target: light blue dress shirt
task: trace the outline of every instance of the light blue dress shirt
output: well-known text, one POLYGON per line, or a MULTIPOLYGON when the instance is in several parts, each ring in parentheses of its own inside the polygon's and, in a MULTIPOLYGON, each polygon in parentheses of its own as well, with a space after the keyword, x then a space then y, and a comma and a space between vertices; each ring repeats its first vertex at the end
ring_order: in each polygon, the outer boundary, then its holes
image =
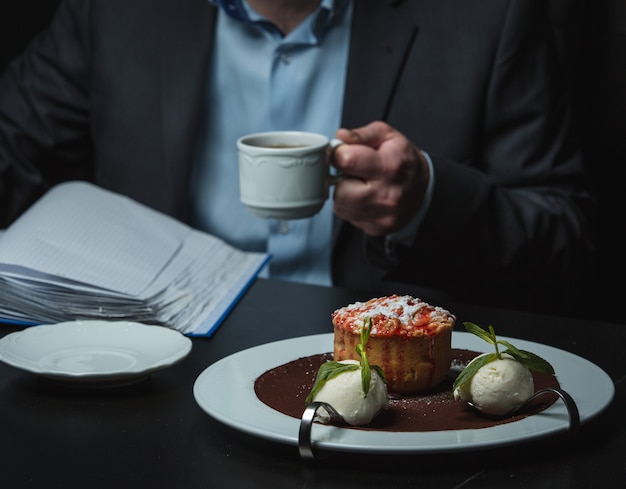
POLYGON ((262 220, 252 216, 239 200, 237 162, 235 143, 240 136, 254 132, 276 130, 300 130, 318 132, 332 138, 340 125, 348 58, 352 0, 322 0, 317 10, 285 37, 241 0, 212 0, 223 8, 218 14, 215 51, 209 71, 204 123, 198 149, 192 187, 196 226, 222 238, 240 249, 269 252, 273 257, 261 276, 325 285, 331 285, 330 261, 333 212, 331 198, 317 215, 311 218, 291 221, 262 220))

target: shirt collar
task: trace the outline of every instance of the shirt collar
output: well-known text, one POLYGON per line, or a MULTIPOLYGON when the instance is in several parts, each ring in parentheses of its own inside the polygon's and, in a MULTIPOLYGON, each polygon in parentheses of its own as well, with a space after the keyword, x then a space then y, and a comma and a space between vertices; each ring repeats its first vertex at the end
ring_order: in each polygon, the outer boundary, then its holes
POLYGON ((209 4, 210 3, 219 7, 226 13, 230 16, 238 20, 246 22, 250 22, 250 19, 248 15, 245 7, 242 0, 209 0, 209 4))
MULTIPOLYGON (((315 23, 315 32, 318 37, 325 31, 334 19, 342 14, 350 0, 321 0, 318 9, 318 16, 315 23)), ((250 23, 258 23, 265 26, 270 25, 267 21, 259 19, 252 19, 250 16, 250 8, 244 0, 208 0, 210 4, 218 6, 226 13, 233 18, 240 21, 250 23)))

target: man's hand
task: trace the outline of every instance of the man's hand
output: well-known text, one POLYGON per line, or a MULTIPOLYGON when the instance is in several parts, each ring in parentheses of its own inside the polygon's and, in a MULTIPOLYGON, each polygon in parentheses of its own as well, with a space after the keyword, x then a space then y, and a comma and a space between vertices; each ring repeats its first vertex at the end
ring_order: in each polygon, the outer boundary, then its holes
POLYGON ((418 210, 423 200, 429 178, 428 164, 424 155, 402 134, 383 122, 374 122, 356 129, 339 129, 336 133, 336 137, 346 143, 336 148, 334 155, 334 165, 342 176, 336 186, 334 194, 334 211, 340 217, 350 222, 370 236, 384 236, 397 231, 407 224, 418 210))

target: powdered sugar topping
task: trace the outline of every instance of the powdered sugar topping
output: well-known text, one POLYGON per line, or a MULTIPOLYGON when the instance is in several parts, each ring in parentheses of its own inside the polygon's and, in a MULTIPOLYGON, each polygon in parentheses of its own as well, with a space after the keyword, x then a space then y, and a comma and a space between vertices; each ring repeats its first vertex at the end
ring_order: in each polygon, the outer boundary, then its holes
POLYGON ((414 335, 419 330, 437 329, 441 326, 449 324, 455 320, 454 316, 444 309, 440 307, 433 306, 419 299, 406 295, 401 296, 394 295, 390 296, 372 299, 366 302, 357 302, 337 310, 333 314, 333 322, 345 329, 349 329, 356 333, 360 332, 364 321, 371 317, 373 335, 403 334, 414 335))

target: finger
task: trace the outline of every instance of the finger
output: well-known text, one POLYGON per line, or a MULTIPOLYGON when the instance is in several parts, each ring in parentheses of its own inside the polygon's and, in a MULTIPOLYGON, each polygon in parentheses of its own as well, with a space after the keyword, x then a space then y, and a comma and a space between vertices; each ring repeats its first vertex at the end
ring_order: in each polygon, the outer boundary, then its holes
POLYGON ((370 235, 386 234, 395 224, 396 213, 393 202, 380 201, 377 197, 377 186, 373 183, 352 178, 345 178, 336 188, 334 194, 334 211, 337 216, 360 228, 370 235))
POLYGON ((370 206, 363 206, 356 209, 353 207, 345 207, 335 200, 334 207, 334 213, 339 217, 365 232, 365 234, 372 236, 382 236, 388 234, 393 226, 393 217, 380 212, 380 209, 370 206))
POLYGON ((373 198, 373 189, 371 184, 366 180, 347 175, 343 175, 341 179, 336 185, 334 193, 334 201, 342 207, 352 207, 358 209, 362 208, 365 205, 373 198))
POLYGON ((333 165, 342 175, 361 180, 368 180, 378 178, 381 172, 380 163, 379 161, 380 157, 375 150, 367 146, 361 145, 346 144, 337 147, 333 155, 333 165))
POLYGON ((361 144, 376 149, 385 141, 391 137, 395 131, 392 127, 385 123, 380 121, 376 121, 359 128, 349 129, 341 128, 336 131, 336 137, 348 144, 361 144))

